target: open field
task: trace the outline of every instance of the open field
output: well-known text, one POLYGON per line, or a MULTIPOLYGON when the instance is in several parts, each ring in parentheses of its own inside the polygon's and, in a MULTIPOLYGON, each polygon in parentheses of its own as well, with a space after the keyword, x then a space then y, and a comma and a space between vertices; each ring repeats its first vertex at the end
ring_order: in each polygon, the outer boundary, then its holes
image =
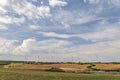
POLYGON ((67 70, 73 70, 71 69, 76 70, 86 71, 91 70, 95 70, 110 71, 120 71, 120 64, 105 63, 98 63, 100 64, 96 63, 87 64, 83 64, 73 63, 75 64, 67 63, 63 63, 49 64, 41 63, 43 64, 33 64, 19 63, 10 63, 10 64, 3 66, 6 68, 21 69, 37 70, 48 70, 52 68, 57 68, 67 70))
POLYGON ((55 72, 48 72, 40 71, 26 70, 22 70, 8 69, 0 69, 0 80, 120 80, 120 75, 104 74, 105 75, 101 74, 95 74, 97 75, 93 74, 79 74, 69 73, 55 72))
POLYGON ((54 63, 56 64, 52 63, 31 63, 15 62, 3 62, 1 63, 0 72, 0 80, 120 80, 120 68, 120 64, 119 63, 115 64, 117 63, 83 63, 85 64, 81 63, 54 63), (92 73, 94 74, 86 73, 86 74, 74 72, 72 71, 96 71, 96 70, 115 71, 119 72, 119 73, 115 74, 113 73, 111 74, 107 73, 108 74, 101 73, 103 74, 99 73, 92 73))

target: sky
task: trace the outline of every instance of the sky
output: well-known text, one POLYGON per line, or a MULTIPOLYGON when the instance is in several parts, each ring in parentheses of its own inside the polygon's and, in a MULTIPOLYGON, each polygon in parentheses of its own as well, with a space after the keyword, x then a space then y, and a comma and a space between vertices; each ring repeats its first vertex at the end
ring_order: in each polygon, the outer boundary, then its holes
POLYGON ((72 61, 77 62, 118 62, 120 61, 120 0, 0 0, 0 60, 24 60, 37 61, 64 62, 68 62, 72 61))

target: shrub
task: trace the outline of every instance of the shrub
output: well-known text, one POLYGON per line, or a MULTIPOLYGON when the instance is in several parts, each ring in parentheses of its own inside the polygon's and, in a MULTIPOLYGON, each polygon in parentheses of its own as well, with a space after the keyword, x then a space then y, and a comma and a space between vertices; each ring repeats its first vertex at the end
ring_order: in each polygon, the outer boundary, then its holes
POLYGON ((65 72, 65 71, 59 68, 53 67, 50 69, 46 71, 57 72, 65 72))
POLYGON ((89 64, 91 65, 87 66, 87 68, 91 69, 95 69, 93 67, 97 66, 94 64, 89 64))

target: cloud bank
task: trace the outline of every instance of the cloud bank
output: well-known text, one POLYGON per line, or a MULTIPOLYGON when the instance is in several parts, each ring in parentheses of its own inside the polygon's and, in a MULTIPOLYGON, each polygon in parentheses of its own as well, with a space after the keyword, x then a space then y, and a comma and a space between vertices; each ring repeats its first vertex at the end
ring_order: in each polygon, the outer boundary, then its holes
MULTIPOLYGON (((58 57, 63 57, 67 59, 67 61, 70 61, 71 57, 72 56, 76 58, 76 59, 81 58, 83 62, 87 56, 98 55, 104 59, 100 61, 114 61, 113 55, 114 56, 119 56, 120 50, 119 52, 120 37, 119 32, 120 34, 120 13, 119 15, 120 7, 119 9, 120 4, 120 0, 74 0, 76 1, 68 0, 0 0, 0 54, 4 56, 9 55, 13 57, 13 56, 17 56, 19 59, 19 56, 24 55, 32 56, 33 55, 39 55, 43 56, 48 57, 51 55, 54 55, 58 57), (109 59, 107 59, 107 56, 109 56, 109 59)), ((120 59, 116 59, 117 62, 120 59)), ((52 60, 57 60, 56 58, 52 60)), ((91 59, 95 58, 95 56, 91 59)), ((16 59, 15 57, 12 59, 16 59)))

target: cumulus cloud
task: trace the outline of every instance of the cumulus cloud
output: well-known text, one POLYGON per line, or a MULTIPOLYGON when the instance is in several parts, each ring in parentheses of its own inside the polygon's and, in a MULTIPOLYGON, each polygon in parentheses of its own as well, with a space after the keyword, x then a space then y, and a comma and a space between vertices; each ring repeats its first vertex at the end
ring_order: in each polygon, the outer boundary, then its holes
POLYGON ((12 53, 12 52, 15 47, 15 45, 14 44, 18 41, 16 40, 9 40, 2 38, 0 38, 0 54, 8 54, 12 53))
POLYGON ((95 43, 93 44, 88 44, 75 46, 71 46, 70 47, 71 43, 67 41, 57 40, 50 39, 52 40, 50 40, 38 41, 34 39, 27 39, 25 40, 24 40, 22 44, 16 47, 14 51, 14 54, 21 54, 30 53, 34 51, 34 53, 48 54, 48 53, 50 54, 55 53, 56 55, 59 54, 64 55, 62 54, 66 55, 70 55, 68 54, 79 56, 81 54, 108 54, 119 53, 119 50, 120 46, 119 48, 120 41, 118 40, 108 41, 95 43))
POLYGON ((51 7, 59 6, 63 6, 67 5, 67 2, 62 0, 49 0, 49 5, 53 6, 51 7))
POLYGON ((67 45, 68 45, 68 42, 66 41, 56 40, 50 39, 52 40, 37 41, 36 39, 27 39, 25 40, 24 40, 22 44, 16 47, 14 51, 14 54, 28 53, 31 53, 33 51, 37 53, 44 53, 48 52, 46 53, 53 52, 55 50, 60 49, 58 48, 62 48, 67 45))
MULTIPOLYGON (((100 42, 91 44, 77 45, 69 46, 72 44, 68 41, 64 40, 60 40, 54 39, 44 40, 40 41, 32 38, 28 39, 24 39, 22 43, 18 45, 14 44, 18 41, 16 40, 9 40, 2 38, 0 38, 0 53, 3 54, 7 54, 22 55, 31 54, 32 52, 32 55, 39 54, 41 55, 39 56, 45 56, 43 57, 49 58, 50 56, 55 55, 56 55, 57 58, 61 58, 60 57, 67 59, 71 59, 71 56, 75 57, 75 59, 80 57, 84 57, 81 55, 85 54, 83 55, 106 55, 104 54, 108 55, 110 54, 114 55, 114 53, 118 54, 120 52, 119 50, 120 40, 115 40, 100 42)), ((56 60, 55 58, 52 60, 56 60)), ((46 59, 48 60, 50 59, 46 59)))
POLYGON ((28 40, 24 40, 22 44, 20 46, 16 47, 14 51, 12 52, 15 54, 19 53, 20 54, 26 53, 30 53, 31 49, 35 47, 32 47, 36 44, 36 40, 32 39, 26 39, 28 40))

